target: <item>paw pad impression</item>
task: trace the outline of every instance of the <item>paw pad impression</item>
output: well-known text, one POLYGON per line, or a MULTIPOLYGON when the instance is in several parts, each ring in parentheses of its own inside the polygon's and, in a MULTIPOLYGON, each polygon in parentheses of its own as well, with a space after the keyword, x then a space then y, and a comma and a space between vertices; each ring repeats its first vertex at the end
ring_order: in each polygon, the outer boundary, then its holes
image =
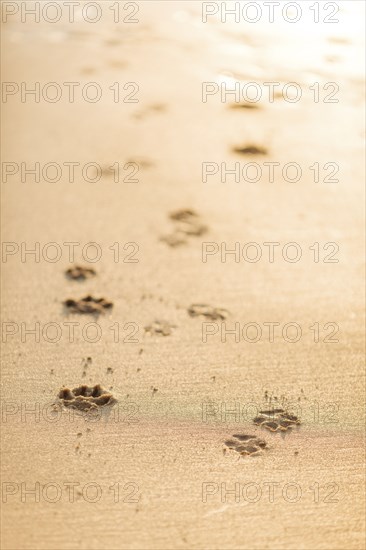
POLYGON ((202 316, 207 318, 211 320, 223 320, 227 318, 228 314, 227 310, 221 308, 217 308, 204 304, 192 304, 188 309, 188 314, 192 317, 197 317, 202 316))
POLYGON ((66 270, 65 274, 69 279, 78 280, 84 280, 88 278, 94 277, 96 275, 96 271, 92 268, 83 267, 78 265, 76 265, 66 270))
POLYGON ((95 314, 104 313, 104 311, 113 307, 113 303, 109 301, 104 298, 95 298, 89 295, 85 297, 78 300, 71 299, 65 300, 64 304, 70 311, 74 313, 91 314, 95 314))
POLYGON ((62 402, 65 407, 76 409, 80 411, 87 411, 114 404, 116 401, 112 394, 108 391, 104 389, 99 385, 92 386, 82 385, 71 390, 68 388, 62 388, 57 396, 62 402))
POLYGON ((297 425, 301 423, 298 417, 294 415, 289 413, 281 408, 276 409, 261 411, 257 417, 253 419, 254 424, 258 425, 267 429, 273 432, 290 430, 297 425))
POLYGON ((264 440, 257 437, 253 435, 241 434, 234 434, 231 439, 226 440, 225 443, 226 447, 230 449, 235 451, 242 456, 248 456, 252 455, 256 456, 260 454, 262 450, 267 449, 267 444, 264 440))
POLYGON ((172 233, 161 238, 165 242, 170 246, 174 247, 187 243, 187 237, 197 237, 206 233, 208 229, 206 225, 201 220, 199 215, 193 209, 181 209, 171 213, 169 217, 175 225, 175 229, 172 233))

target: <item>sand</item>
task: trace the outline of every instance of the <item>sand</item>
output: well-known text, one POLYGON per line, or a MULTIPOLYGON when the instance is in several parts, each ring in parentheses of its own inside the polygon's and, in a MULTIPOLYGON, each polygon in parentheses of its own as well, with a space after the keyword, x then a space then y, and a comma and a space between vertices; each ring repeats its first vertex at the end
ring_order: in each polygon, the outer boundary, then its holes
POLYGON ((94 26, 79 18, 75 23, 22 23, 16 15, 3 25, 3 81, 32 83, 63 82, 98 82, 104 92, 100 102, 90 103, 77 94, 74 102, 21 101, 19 93, 3 103, 3 162, 17 162, 20 171, 3 182, 2 241, 8 244, 3 255, 2 466, 2 543, 4 549, 343 549, 364 548, 364 358, 363 292, 364 198, 362 39, 362 2, 340 2, 342 20, 337 24, 223 24, 215 17, 202 24, 200 2, 140 2, 139 24, 113 24, 110 11, 94 26), (236 108, 234 96, 221 103, 219 94, 201 100, 202 82, 231 84, 236 81, 295 83, 304 91, 300 102, 290 103, 278 95, 272 104, 264 98, 253 108, 236 108), (99 385, 117 401, 91 414, 76 412, 58 401, 60 389, 99 385), (203 163, 259 163, 264 171, 260 181, 220 181, 220 174, 201 181, 203 163), (252 422, 261 410, 284 407, 302 420, 290 430, 273 432, 252 422), (113 303, 113 307, 94 316, 68 312, 62 303, 90 295, 113 303), (21 176, 21 164, 58 162, 64 169, 59 181, 35 181, 31 175, 21 176), (296 163, 303 168, 299 182, 290 182, 279 176, 271 183, 263 162, 296 163), (107 167, 119 162, 121 177, 140 180, 115 182, 108 169, 96 183, 84 180, 81 167, 91 162, 107 167), (224 444, 235 435, 251 435, 267 443, 257 454, 242 454, 224 444), (335 90, 322 88, 330 81, 338 84, 338 103, 316 103, 308 87, 319 81, 321 98, 335 90), (111 87, 118 81, 123 95, 136 93, 136 84, 123 91, 125 82, 137 83, 139 103, 115 103, 111 87), (67 278, 64 272, 75 264, 95 269, 96 275, 80 281, 67 278), (288 260, 296 249, 283 247, 293 241, 303 254, 297 263, 288 260), (338 182, 323 181, 334 170, 329 162, 339 165, 338 182), (71 183, 65 162, 79 162, 71 183), (95 250, 86 243, 97 242, 102 257, 90 263, 95 250), (277 243, 273 262, 268 261, 268 242, 277 243), (253 154, 234 152, 234 148, 261 147, 253 154), (21 250, 35 248, 39 242, 39 260, 21 250), (211 243, 210 254, 203 262, 202 243, 211 243), (313 164, 319 162, 321 181, 315 182, 313 164), (239 250, 240 257, 224 254, 225 247, 239 250), (274 337, 270 342, 268 323, 276 323, 274 337), (67 243, 77 243, 71 262, 67 243), (191 210, 193 214, 169 217, 180 210, 191 210), (259 249, 263 258, 250 262, 259 249), (39 335, 25 333, 36 326, 39 335), (263 334, 255 343, 258 325, 263 334))

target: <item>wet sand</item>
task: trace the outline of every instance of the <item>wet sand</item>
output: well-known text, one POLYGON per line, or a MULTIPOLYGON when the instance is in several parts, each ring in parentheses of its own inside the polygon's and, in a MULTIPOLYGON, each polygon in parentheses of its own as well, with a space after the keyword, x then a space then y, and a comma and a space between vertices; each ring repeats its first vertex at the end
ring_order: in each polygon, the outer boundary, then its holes
POLYGON ((4 242, 35 244, 58 243, 63 254, 56 263, 15 253, 3 261, 3 330, 18 330, 3 343, 2 380, 3 417, 2 421, 3 547, 7 549, 294 549, 360 549, 364 547, 364 404, 363 245, 364 222, 363 93, 359 36, 346 25, 317 30, 310 48, 307 31, 295 26, 288 36, 279 27, 226 25, 216 21, 201 24, 199 2, 141 2, 140 24, 117 26, 103 20, 92 29, 87 23, 49 25, 9 22, 3 25, 3 80, 18 82, 99 82, 105 93, 100 102, 23 103, 14 96, 3 105, 3 162, 69 162, 110 164, 140 163, 139 183, 119 182, 107 175, 94 184, 83 180, 79 172, 72 183, 64 170, 60 181, 53 183, 14 176, 2 185, 3 204, 2 231, 4 242), (315 103, 309 92, 297 103, 260 101, 257 109, 234 109, 216 96, 201 102, 202 82, 229 82, 234 80, 298 82, 304 90, 315 81, 339 83, 339 103, 315 103), (202 163, 296 162, 304 169, 301 180, 293 184, 278 177, 272 184, 264 175, 261 182, 202 180, 202 163), (95 417, 74 413, 56 399, 61 388, 77 388, 82 384, 110 391, 117 402, 95 417), (257 413, 269 407, 285 407, 301 417, 301 425, 276 434, 252 423, 257 413), (229 255, 223 263, 219 252, 202 261, 202 242, 227 243, 227 250, 251 242, 259 243, 264 257, 255 264, 229 255), (90 295, 112 301, 114 306, 96 317, 67 311, 63 302, 90 295), (266 441, 267 447, 254 456, 243 456, 223 444, 235 434, 251 434, 266 441), (172 247, 163 239, 183 226, 168 216, 180 209, 193 210, 207 230, 201 235, 196 222, 183 228, 183 243, 172 247), (259 342, 222 338, 223 321, 228 329, 256 322, 264 332, 259 342), (114 103, 109 85, 135 81, 139 87, 139 103, 114 103), (335 161, 339 166, 338 183, 315 182, 309 166, 335 161), (226 310, 226 321, 188 314, 194 303, 226 310), (74 263, 94 268, 97 275, 78 282, 64 275, 74 263), (80 250, 89 241, 101 245, 102 258, 94 263, 85 262, 80 250), (296 241, 303 251, 300 261, 294 264, 282 258, 283 244, 296 241), (300 340, 292 343, 281 336, 285 324, 296 323, 303 329, 300 340), (253 145, 266 149, 266 155, 243 155, 233 150, 253 145), (94 333, 81 332, 87 323, 99 323, 101 338, 93 343, 94 333), (280 242, 273 264, 267 260, 267 242, 280 242), (273 343, 265 336, 268 323, 281 323, 273 343), (322 248, 327 243, 337 243, 336 264, 322 261, 335 250, 322 248), (64 243, 79 243, 72 263, 64 243), (203 342, 202 324, 218 332, 203 342), (55 324, 45 330, 46 323, 57 323, 62 336, 53 344, 55 324), (40 338, 24 333, 40 322, 40 338), (315 263, 313 245, 320 242, 320 261, 315 263), (70 322, 76 323, 74 342, 69 338, 70 322), (319 343, 314 342, 314 323, 320 326, 319 343), (26 492, 40 483, 39 497, 26 492), (116 242, 120 243, 120 261, 115 261, 116 242))

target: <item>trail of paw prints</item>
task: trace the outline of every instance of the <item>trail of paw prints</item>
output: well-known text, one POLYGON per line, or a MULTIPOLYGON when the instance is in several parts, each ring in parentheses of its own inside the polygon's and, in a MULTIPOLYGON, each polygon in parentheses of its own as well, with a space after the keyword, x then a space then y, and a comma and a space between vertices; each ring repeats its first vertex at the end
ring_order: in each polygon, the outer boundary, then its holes
POLYGON ((202 222, 200 217, 193 209, 181 209, 171 213, 169 216, 174 225, 174 229, 172 233, 161 237, 161 240, 170 246, 175 247, 187 243, 189 237, 197 237, 205 234, 208 230, 207 226, 202 222))
POLYGON ((224 442, 225 446, 224 450, 228 449, 237 453, 242 457, 247 456, 258 456, 263 453, 264 450, 268 450, 266 441, 253 435, 241 434, 234 434, 231 439, 229 439, 224 442))
POLYGON ((287 412, 281 408, 276 409, 260 411, 258 416, 253 419, 254 424, 255 424, 272 432, 285 432, 292 429, 297 426, 297 427, 301 424, 300 419, 296 416, 287 412))
POLYGON ((67 299, 64 303, 65 307, 72 313, 88 314, 95 314, 97 315, 105 312, 113 307, 113 302, 109 301, 104 298, 95 298, 89 295, 78 300, 72 299, 67 299))
POLYGON ((192 317, 204 317, 211 320, 225 320, 228 315, 228 311, 222 308, 218 308, 214 307, 204 304, 192 304, 188 309, 188 314, 192 317))
POLYGON ((71 389, 65 387, 61 389, 58 395, 59 400, 61 401, 64 407, 75 409, 82 412, 96 410, 102 407, 115 404, 116 400, 110 391, 103 389, 99 384, 92 386, 82 385, 71 390, 71 389))
POLYGON ((65 272, 66 277, 70 279, 75 280, 82 281, 93 277, 96 276, 96 271, 92 268, 84 267, 79 265, 75 265, 67 269, 65 272))
MULTIPOLYGON (((283 433, 288 431, 301 424, 300 419, 296 416, 281 408, 266 410, 260 411, 259 415, 253 419, 253 423, 272 432, 278 432, 283 433)), ((242 456, 259 456, 263 450, 268 450, 266 441, 254 435, 240 434, 234 434, 231 439, 229 439, 224 442, 225 446, 224 453, 228 449, 237 453, 242 456)))

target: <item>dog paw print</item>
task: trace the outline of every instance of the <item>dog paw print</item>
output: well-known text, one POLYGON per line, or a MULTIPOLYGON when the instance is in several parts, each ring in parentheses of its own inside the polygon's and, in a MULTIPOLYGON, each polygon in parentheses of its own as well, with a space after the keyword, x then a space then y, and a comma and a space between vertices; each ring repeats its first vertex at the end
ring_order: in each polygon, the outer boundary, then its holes
POLYGON ((169 217, 175 223, 175 229, 172 233, 161 238, 165 242, 170 246, 174 247, 187 243, 187 237, 200 236, 207 232, 207 227, 201 220, 199 215, 193 209, 181 209, 171 213, 169 217))
POLYGON ((170 218, 176 225, 177 231, 189 235, 199 236, 203 234, 207 231, 206 225, 202 223, 198 214, 194 211, 190 209, 182 209, 171 213, 170 218))
POLYGON ((81 411, 86 411, 95 410, 108 405, 113 405, 116 401, 112 394, 108 391, 104 389, 99 385, 92 386, 82 385, 74 389, 62 388, 57 396, 65 407, 75 409, 81 411))
POLYGON ((233 150, 235 153, 240 154, 252 156, 257 155, 261 155, 263 156, 268 154, 268 153, 267 149, 263 147, 250 144, 242 147, 235 147, 233 150))
POLYGON ((202 316, 208 319, 213 320, 224 320, 227 318, 228 314, 227 310, 221 308, 217 308, 204 304, 192 304, 188 309, 188 314, 192 317, 198 317, 202 316))
POLYGON ((253 420, 254 424, 255 424, 267 429, 272 432, 285 431, 290 430, 301 423, 298 417, 285 411, 283 408, 261 411, 260 411, 259 415, 253 420))
POLYGON ((267 444, 264 440, 257 437, 253 435, 241 434, 234 434, 231 439, 226 440, 224 443, 227 448, 236 452, 242 456, 258 456, 262 451, 267 449, 267 444))
POLYGON ((162 237, 161 236, 161 241, 165 242, 167 244, 171 247, 176 247, 187 243, 187 240, 183 234, 177 233, 171 233, 173 234, 166 235, 162 237))
POLYGON ((95 298, 89 295, 85 297, 78 300, 71 299, 65 300, 64 304, 70 311, 74 313, 89 314, 97 314, 104 313, 108 309, 113 308, 113 303, 109 301, 104 298, 95 298))
POLYGON ((177 327, 174 325, 162 320, 156 320, 149 325, 144 327, 146 333, 147 333, 151 335, 168 336, 172 334, 172 329, 177 327))
POLYGON ((230 108, 233 109, 240 109, 253 110, 261 108, 257 105, 259 104, 248 102, 243 102, 241 103, 234 103, 230 105, 230 108))
POLYGON ((69 279, 81 281, 96 276, 96 272, 93 268, 89 268, 77 265, 75 265, 66 270, 65 274, 69 279))

